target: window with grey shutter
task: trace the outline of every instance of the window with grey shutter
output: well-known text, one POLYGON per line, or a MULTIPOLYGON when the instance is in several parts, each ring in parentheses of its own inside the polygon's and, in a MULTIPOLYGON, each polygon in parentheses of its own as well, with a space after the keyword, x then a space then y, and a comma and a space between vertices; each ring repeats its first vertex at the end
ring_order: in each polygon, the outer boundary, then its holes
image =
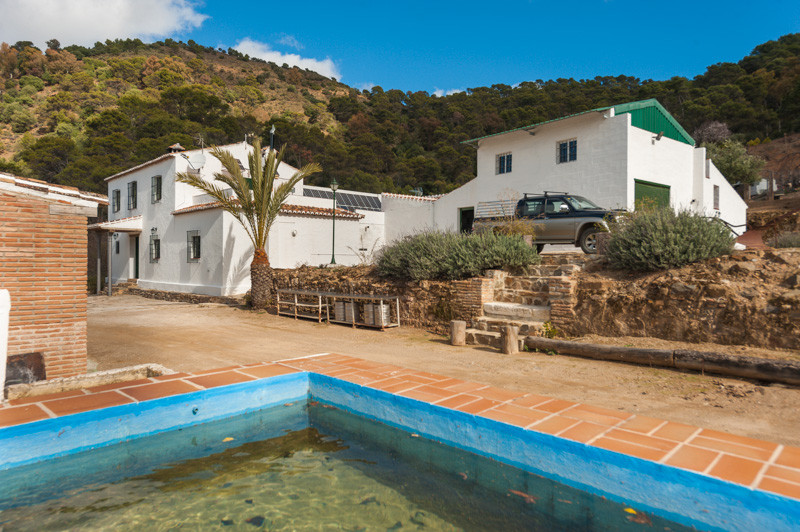
POLYGON ((151 177, 151 203, 155 204, 161 201, 162 195, 162 175, 157 175, 151 177))
POLYGON ((713 190, 713 207, 716 211, 720 209, 720 188, 718 185, 714 185, 713 190))
POLYGON ((150 259, 150 263, 157 263, 160 258, 160 240, 157 234, 151 234, 150 239, 149 251, 150 259))
POLYGON ((187 262, 199 262, 201 255, 201 239, 199 231, 196 230, 187 232, 187 262))
POLYGON ((137 208, 137 181, 129 182, 127 186, 128 188, 128 210, 133 210, 137 208))

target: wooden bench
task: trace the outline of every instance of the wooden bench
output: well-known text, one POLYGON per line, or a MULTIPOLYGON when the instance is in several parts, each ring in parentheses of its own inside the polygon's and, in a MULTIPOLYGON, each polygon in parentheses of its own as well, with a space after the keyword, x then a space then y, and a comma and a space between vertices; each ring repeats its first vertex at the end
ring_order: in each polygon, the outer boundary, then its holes
POLYGON ((277 294, 277 306, 279 315, 314 319, 320 322, 324 321, 350 325, 354 327, 359 326, 383 329, 400 326, 400 315, 399 296, 347 294, 304 290, 286 289, 278 289, 277 294))

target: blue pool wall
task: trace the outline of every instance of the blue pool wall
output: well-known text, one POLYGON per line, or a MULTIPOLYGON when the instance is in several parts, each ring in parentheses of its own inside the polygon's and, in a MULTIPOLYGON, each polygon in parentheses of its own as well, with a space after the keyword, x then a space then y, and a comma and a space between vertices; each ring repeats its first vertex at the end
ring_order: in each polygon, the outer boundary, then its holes
POLYGON ((309 373, 300 372, 276 377, 209 389, 147 401, 122 405, 24 424, 0 429, 0 470, 6 469, 164 432, 297 401, 307 401, 309 396, 309 373))
POLYGON ((510 425, 497 421, 415 400, 317 374, 311 374, 311 399, 463 449, 486 456, 537 474, 542 474, 574 487, 649 511, 685 525, 712 530, 758 530, 783 531, 796 530, 800 519, 800 501, 749 488, 707 476, 510 425))
POLYGON ((40 461, 293 402, 313 400, 456 447, 498 460, 533 473, 544 475, 574 487, 618 501, 689 526, 713 530, 796 530, 800 519, 800 501, 749 488, 707 476, 510 425, 497 421, 362 386, 319 374, 300 372, 147 401, 75 414, 0 429, 0 470, 40 461))

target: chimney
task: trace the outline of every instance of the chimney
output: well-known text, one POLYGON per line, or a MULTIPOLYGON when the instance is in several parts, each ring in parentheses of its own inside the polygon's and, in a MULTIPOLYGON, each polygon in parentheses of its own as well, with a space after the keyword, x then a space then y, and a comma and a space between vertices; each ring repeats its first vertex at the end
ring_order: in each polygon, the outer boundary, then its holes
POLYGON ((167 153, 176 153, 185 151, 185 148, 180 145, 179 143, 175 143, 167 148, 167 153))

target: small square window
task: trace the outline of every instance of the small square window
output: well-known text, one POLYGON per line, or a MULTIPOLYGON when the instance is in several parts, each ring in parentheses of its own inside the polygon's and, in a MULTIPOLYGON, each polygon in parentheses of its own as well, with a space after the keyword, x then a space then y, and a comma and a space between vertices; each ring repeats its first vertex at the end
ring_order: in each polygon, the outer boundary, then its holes
POLYGON ((575 161, 577 160, 577 139, 570 139, 557 142, 557 163, 563 163, 575 161))
POLYGON ((201 239, 199 231, 187 231, 187 262, 198 262, 201 257, 201 239))
POLYGON ((128 210, 135 210, 137 207, 137 181, 129 182, 127 186, 128 188, 128 210))
POLYGON ((151 203, 155 204, 161 201, 162 197, 162 175, 156 175, 151 178, 151 203))
POLYGON ((112 191, 112 208, 113 212, 119 212, 121 208, 121 191, 118 189, 112 191))
POLYGON ((509 151, 509 153, 500 154, 496 156, 496 174, 500 174, 509 173, 512 171, 512 155, 509 151))
POLYGON ((151 235, 150 242, 149 252, 150 258, 150 263, 157 263, 160 258, 160 240, 157 235, 151 235))

